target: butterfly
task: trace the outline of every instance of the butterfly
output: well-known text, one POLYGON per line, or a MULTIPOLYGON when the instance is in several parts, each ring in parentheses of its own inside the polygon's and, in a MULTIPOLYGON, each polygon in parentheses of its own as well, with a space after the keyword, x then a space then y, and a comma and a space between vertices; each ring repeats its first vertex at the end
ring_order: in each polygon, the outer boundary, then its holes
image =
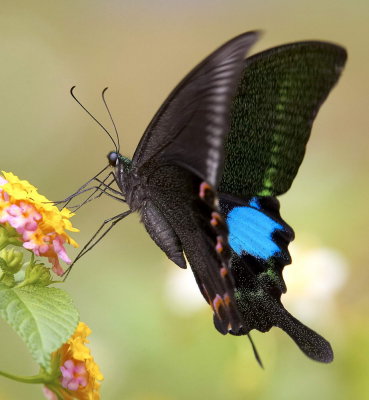
POLYGON ((273 48, 247 58, 244 57, 258 38, 258 32, 247 32, 232 39, 213 52, 192 70, 169 95, 146 129, 131 160, 121 154, 118 146, 108 154, 108 160, 113 169, 113 177, 120 190, 110 192, 120 194, 129 207, 128 211, 111 219, 109 229, 132 211, 138 212, 149 235, 171 261, 183 268, 190 265, 201 293, 212 309, 215 328, 222 334, 247 335, 254 329, 265 332, 276 326, 285 331, 308 357, 321 362, 330 362, 334 358, 331 346, 326 340, 293 317, 281 304, 281 295, 287 290, 282 275, 283 267, 292 261, 287 247, 294 237, 293 229, 280 217, 278 197, 289 189, 302 161, 314 119, 321 105, 337 81, 345 63, 346 53, 342 47, 329 43, 316 41, 291 43, 273 48))

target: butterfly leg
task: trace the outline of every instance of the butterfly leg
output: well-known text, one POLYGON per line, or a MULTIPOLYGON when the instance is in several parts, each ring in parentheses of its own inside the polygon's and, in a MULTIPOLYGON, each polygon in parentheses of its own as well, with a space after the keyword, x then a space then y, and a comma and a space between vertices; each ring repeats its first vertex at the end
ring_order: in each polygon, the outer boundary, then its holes
MULTIPOLYGON (((80 205, 73 206, 75 212, 81 207, 87 203, 100 197, 104 194, 117 200, 122 202, 126 202, 123 196, 121 191, 113 189, 111 185, 115 182, 119 188, 119 184, 115 175, 112 171, 102 180, 96 177, 93 179, 99 183, 99 186, 94 186, 88 189, 89 190, 95 189, 93 193, 84 201, 80 205), (108 184, 106 181, 109 177, 113 177, 108 184), (96 195, 94 194, 98 191, 101 191, 96 195)), ((80 191, 77 195, 82 193, 80 191)))
POLYGON ((75 263, 83 256, 98 244, 113 227, 132 212, 131 210, 128 210, 123 213, 117 215, 104 221, 99 228, 91 238, 85 245, 78 254, 72 263, 64 273, 63 276, 65 281, 75 263))
POLYGON ((116 180, 114 175, 111 171, 103 180, 101 180, 95 177, 91 180, 87 182, 74 193, 61 201, 52 202, 56 205, 63 204, 63 208, 67 207, 68 204, 76 197, 84 193, 88 192, 93 191, 83 202, 74 206, 70 207, 74 211, 78 210, 82 206, 91 201, 98 198, 103 194, 122 202, 125 202, 125 200, 120 192, 110 187, 116 180), (100 185, 89 187, 85 187, 89 184, 94 181, 93 180, 97 181, 100 185), (105 181, 111 176, 114 178, 108 183, 105 181), (95 195, 98 191, 99 193, 95 195))
POLYGON ((122 202, 126 202, 124 198, 121 193, 111 188, 111 185, 114 183, 115 179, 110 180, 110 182, 106 183, 104 182, 109 178, 110 174, 102 181, 98 180, 99 184, 99 186, 95 186, 87 189, 90 190, 94 190, 82 203, 75 205, 69 208, 74 212, 75 212, 80 208, 86 204, 101 197, 104 194, 114 199, 122 202), (118 195, 117 196, 110 193, 109 192, 117 193, 118 195), (97 194, 95 193, 100 192, 97 194))
POLYGON ((122 194, 121 190, 116 190, 111 187, 111 185, 115 182, 119 188, 119 183, 117 179, 115 174, 112 172, 110 172, 103 181, 97 178, 94 179, 99 183, 98 187, 101 189, 102 186, 106 189, 100 193, 100 194, 95 197, 97 198, 101 196, 101 195, 105 193, 105 190, 107 190, 113 194, 117 197, 119 198, 123 198, 123 194, 122 194), (105 182, 109 176, 113 178, 112 179, 107 185, 105 182))
POLYGON ((54 204, 58 204, 67 203, 63 206, 66 206, 73 198, 81 193, 90 183, 94 181, 95 177, 96 178, 104 172, 109 166, 107 166, 105 167, 93 177, 86 182, 75 191, 74 193, 63 200, 58 201, 54 202, 54 204))

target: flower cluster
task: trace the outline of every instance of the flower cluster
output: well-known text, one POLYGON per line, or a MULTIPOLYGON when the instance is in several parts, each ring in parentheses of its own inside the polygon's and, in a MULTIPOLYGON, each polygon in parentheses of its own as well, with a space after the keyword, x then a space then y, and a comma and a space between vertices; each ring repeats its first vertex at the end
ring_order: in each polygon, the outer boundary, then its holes
POLYGON ((47 257, 53 266, 53 270, 57 275, 62 275, 64 271, 60 265, 59 258, 67 263, 72 263, 65 251, 64 244, 68 243, 75 247, 79 246, 66 232, 66 230, 75 232, 79 230, 75 228, 74 229, 69 219, 74 215, 69 210, 65 209, 60 210, 55 206, 45 197, 37 193, 37 189, 26 180, 21 180, 12 173, 2 172, 3 176, 0 176, 0 224, 8 224, 15 229, 23 243, 23 247, 32 251, 35 255, 47 257))
POLYGON ((75 332, 67 342, 56 352, 53 355, 54 360, 57 360, 61 372, 60 381, 60 387, 56 387, 55 384, 44 387, 44 393, 47 398, 51 400, 57 399, 55 392, 62 396, 63 400, 99 400, 100 396, 99 391, 100 383, 104 378, 90 353, 90 349, 84 344, 88 343, 87 337, 91 332, 90 328, 85 323, 80 322, 75 332))
MULTIPOLYGON (((52 264, 54 272, 61 276, 64 272, 60 265, 60 260, 71 263, 63 245, 67 243, 77 247, 77 243, 65 231, 79 231, 71 226, 70 218, 74 214, 66 209, 59 210, 45 197, 39 194, 34 186, 10 173, 3 172, 3 176, 0 175, 0 287, 7 294, 3 296, 1 306, 5 309, 12 300, 11 296, 16 297, 25 292, 27 295, 20 307, 26 308, 31 302, 33 307, 43 309, 45 304, 55 304, 50 314, 33 314, 29 311, 38 326, 38 321, 48 321, 49 333, 43 333, 42 338, 48 341, 48 335, 54 335, 57 344, 50 349, 41 346, 35 357, 41 366, 38 375, 26 377, 0 371, 0 375, 24 383, 42 383, 45 396, 50 400, 100 400, 100 382, 104 379, 86 344, 91 331, 87 325, 81 322, 66 343, 60 344, 67 338, 56 334, 59 326, 57 323, 60 311, 71 317, 65 326, 72 331, 78 318, 78 312, 72 304, 70 297, 59 289, 47 287, 53 282, 50 272, 50 268, 35 259, 34 255, 47 257, 52 264), (22 246, 32 252, 30 261, 24 261, 24 252, 18 251, 13 246, 22 246), (51 364, 49 356, 59 345, 59 349, 51 354, 51 364)), ((25 320, 18 316, 19 312, 13 306, 9 312, 10 316, 17 314, 17 318, 5 318, 18 332, 25 320)), ((43 340, 32 341, 32 329, 28 335, 21 336, 31 350, 43 340)), ((25 318, 30 318, 28 313, 25 318)))

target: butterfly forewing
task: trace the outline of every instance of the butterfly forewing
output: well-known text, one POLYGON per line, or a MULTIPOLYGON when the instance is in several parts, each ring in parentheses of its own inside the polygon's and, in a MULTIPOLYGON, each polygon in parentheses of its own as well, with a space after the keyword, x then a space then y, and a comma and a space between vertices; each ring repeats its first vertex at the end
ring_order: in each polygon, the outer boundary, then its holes
POLYGON ((309 138, 313 121, 321 105, 337 81, 346 59, 345 49, 332 44, 321 42, 299 42, 277 47, 258 54, 246 60, 239 86, 232 105, 231 116, 231 128, 225 145, 226 157, 219 191, 239 196, 278 195, 287 191, 291 185, 304 156, 306 144, 309 138))
POLYGON ((145 132, 133 157, 133 168, 140 168, 152 158, 161 159, 165 162, 174 163, 192 171, 196 175, 213 186, 217 185, 224 158, 224 141, 229 129, 229 108, 239 81, 245 55, 248 50, 257 39, 258 33, 250 32, 239 36, 228 42, 209 56, 184 78, 169 96, 151 122, 145 132))

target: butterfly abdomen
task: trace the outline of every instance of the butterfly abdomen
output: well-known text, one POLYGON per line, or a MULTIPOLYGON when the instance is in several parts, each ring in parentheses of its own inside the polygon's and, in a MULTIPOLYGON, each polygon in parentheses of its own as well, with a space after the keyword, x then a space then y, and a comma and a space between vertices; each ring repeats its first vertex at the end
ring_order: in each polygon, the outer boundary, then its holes
POLYGON ((152 201, 146 199, 141 210, 142 221, 147 231, 156 244, 164 251, 168 258, 180 267, 182 268, 186 268, 186 262, 183 256, 183 248, 177 235, 170 224, 165 217, 159 210, 152 201))

